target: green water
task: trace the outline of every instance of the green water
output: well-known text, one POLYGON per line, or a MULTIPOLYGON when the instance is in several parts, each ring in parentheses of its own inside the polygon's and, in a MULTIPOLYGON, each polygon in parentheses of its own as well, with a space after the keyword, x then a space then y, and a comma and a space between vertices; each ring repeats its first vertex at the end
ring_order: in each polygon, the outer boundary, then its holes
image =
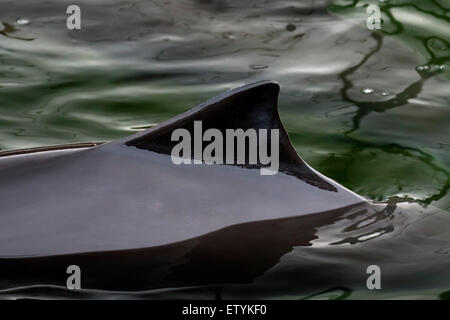
MULTIPOLYGON (((226 1, 78 1, 82 11, 82 31, 68 31, 65 26, 67 1, 1 1, 0 5, 0 149, 5 150, 77 142, 108 141, 144 130, 228 89, 263 79, 277 80, 281 86, 279 102, 280 114, 297 151, 311 166, 354 191, 370 199, 383 201, 396 196, 449 210, 450 163, 450 0, 399 1, 226 1), (380 5, 383 21, 380 31, 367 30, 365 9, 369 2, 380 5), (17 18, 30 19, 27 25, 18 25, 17 18)), ((448 298, 448 290, 441 295, 448 298)))

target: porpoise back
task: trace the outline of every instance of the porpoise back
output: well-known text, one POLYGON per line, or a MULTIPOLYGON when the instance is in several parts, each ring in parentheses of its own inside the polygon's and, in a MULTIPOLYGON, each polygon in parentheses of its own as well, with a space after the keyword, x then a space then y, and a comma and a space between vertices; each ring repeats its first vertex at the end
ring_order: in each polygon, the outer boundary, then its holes
POLYGON ((263 81, 226 92, 189 111, 133 136, 103 144, 92 144, 36 150, 32 152, 12 152, 0 154, 0 257, 31 257, 158 247, 196 238, 232 226, 248 223, 296 217, 344 208, 365 202, 364 199, 309 167, 296 153, 280 120, 277 107, 278 84, 271 81, 263 81), (279 173, 272 175, 260 175, 260 164, 229 165, 223 164, 174 164, 170 153, 176 142, 171 140, 171 133, 179 127, 194 132, 194 121, 201 121, 204 129, 214 128, 223 132, 227 129, 279 129, 279 173))

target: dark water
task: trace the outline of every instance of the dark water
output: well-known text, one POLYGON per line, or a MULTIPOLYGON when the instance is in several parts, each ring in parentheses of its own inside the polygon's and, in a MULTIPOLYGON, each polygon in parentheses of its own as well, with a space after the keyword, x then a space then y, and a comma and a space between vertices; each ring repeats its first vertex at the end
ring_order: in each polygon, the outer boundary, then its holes
POLYGON ((3 297, 163 298, 170 297, 188 297, 335 298, 450 298, 449 132, 450 116, 450 1, 404 1, 184 1, 78 1, 82 11, 82 31, 68 31, 65 27, 66 11, 69 1, 0 1, 0 148, 4 150, 64 143, 113 140, 145 129, 173 116, 227 89, 262 79, 272 79, 281 83, 280 114, 298 153, 313 167, 359 194, 383 204, 348 213, 332 223, 316 228, 315 238, 306 245, 294 246, 267 270, 247 283, 212 284, 206 288, 163 288, 136 293, 111 292, 90 290, 70 295, 64 288, 42 286, 2 291, 3 297), (382 31, 372 32, 365 27, 365 5, 376 2, 381 8, 383 20, 382 31), (382 290, 369 292, 365 285, 365 267, 377 263, 383 271, 382 290))

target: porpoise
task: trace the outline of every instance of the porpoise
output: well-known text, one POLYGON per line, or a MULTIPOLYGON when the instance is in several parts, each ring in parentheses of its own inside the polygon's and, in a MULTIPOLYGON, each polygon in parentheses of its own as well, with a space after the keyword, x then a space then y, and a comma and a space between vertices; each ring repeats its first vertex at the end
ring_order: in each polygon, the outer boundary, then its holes
POLYGON ((188 111, 140 133, 107 143, 84 143, 4 152, 0 154, 0 289, 34 285, 50 285, 65 286, 67 265, 77 265, 83 270, 83 288, 110 290, 142 290, 154 288, 228 282, 247 282, 265 271, 294 245, 307 244, 314 236, 315 228, 332 222, 345 212, 369 205, 367 200, 311 168, 296 152, 280 119, 277 104, 279 85, 272 81, 261 81, 228 91, 188 111), (279 133, 279 168, 277 174, 261 175, 262 164, 175 164, 170 154, 177 142, 172 139, 173 131, 181 128, 193 133, 195 121, 201 121, 204 130, 214 128, 225 134, 226 129, 277 129, 279 133))

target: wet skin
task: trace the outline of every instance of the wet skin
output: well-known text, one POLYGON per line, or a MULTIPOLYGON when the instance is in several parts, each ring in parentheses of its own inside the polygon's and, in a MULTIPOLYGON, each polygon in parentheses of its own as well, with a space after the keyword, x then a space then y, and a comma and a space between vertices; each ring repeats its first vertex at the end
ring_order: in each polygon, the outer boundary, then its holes
POLYGON ((270 81, 264 81, 226 92, 189 111, 137 135, 104 144, 84 144, 4 153, 0 160, 0 196, 2 207, 0 218, 0 289, 39 284, 64 286, 67 276, 64 271, 71 264, 79 265, 83 271, 83 288, 109 290, 140 290, 170 286, 174 287, 227 282, 249 282, 266 271, 295 246, 306 245, 315 238, 315 229, 330 224, 356 207, 370 206, 364 199, 310 168, 296 153, 279 118, 277 108, 278 85, 270 81), (170 159, 170 151, 175 142, 170 140, 170 133, 178 127, 193 131, 193 121, 202 120, 204 128, 231 129, 280 129, 280 171, 274 176, 259 175, 260 165, 175 165, 170 159))

